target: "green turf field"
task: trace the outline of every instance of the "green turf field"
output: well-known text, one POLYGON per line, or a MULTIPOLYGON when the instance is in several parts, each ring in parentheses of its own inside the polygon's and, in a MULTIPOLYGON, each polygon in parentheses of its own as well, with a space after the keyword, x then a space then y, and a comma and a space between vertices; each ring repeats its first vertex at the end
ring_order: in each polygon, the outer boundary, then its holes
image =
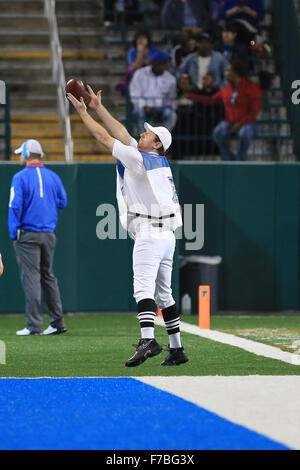
MULTIPOLYGON (((139 326, 135 315, 66 315, 67 333, 59 336, 19 337, 15 335, 16 330, 24 326, 24 315, 0 315, 0 339, 6 343, 6 365, 0 364, 0 377, 84 377, 93 376, 108 377, 131 376, 164 375, 269 375, 300 374, 300 366, 290 365, 277 360, 263 358, 234 347, 225 345, 186 333, 182 333, 183 344, 188 355, 189 363, 177 367, 161 367, 160 363, 167 353, 163 352, 158 356, 148 360, 137 368, 125 368, 124 363, 134 352, 132 344, 137 342, 139 335, 139 326)), ((227 331, 251 329, 252 324, 257 328, 288 328, 300 331, 300 317, 258 317, 252 318, 216 316, 212 318, 212 328, 227 331)), ((156 326, 156 338, 163 345, 168 345, 168 339, 164 328, 156 326)), ((197 317, 183 317, 182 320, 197 323, 197 317)))

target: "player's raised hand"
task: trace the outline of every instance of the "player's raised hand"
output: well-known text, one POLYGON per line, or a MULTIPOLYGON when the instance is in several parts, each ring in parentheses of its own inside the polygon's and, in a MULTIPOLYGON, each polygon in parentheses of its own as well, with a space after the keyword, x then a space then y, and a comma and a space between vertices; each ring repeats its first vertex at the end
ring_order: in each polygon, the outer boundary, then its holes
POLYGON ((3 274, 4 268, 2 261, 2 257, 0 253, 0 276, 3 274))
POLYGON ((87 108, 82 97, 81 97, 79 102, 71 93, 67 93, 67 97, 69 100, 73 105, 79 114, 81 114, 85 112, 87 108))
POLYGON ((101 98, 102 90, 99 90, 96 95, 90 85, 86 85, 88 89, 91 99, 89 103, 89 107, 95 110, 101 105, 101 98))

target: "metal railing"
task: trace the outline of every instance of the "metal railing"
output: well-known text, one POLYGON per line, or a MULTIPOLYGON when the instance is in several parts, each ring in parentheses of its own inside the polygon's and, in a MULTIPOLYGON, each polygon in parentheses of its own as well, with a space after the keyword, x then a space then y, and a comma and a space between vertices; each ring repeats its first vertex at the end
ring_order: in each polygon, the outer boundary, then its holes
POLYGON ((11 151, 10 132, 10 109, 9 92, 6 87, 5 82, 0 81, 0 140, 4 140, 4 146, 0 145, 0 159, 2 159, 1 154, 4 155, 4 159, 9 160, 11 151), (2 131, 3 128, 3 133, 2 131))
POLYGON ((59 38, 55 9, 56 4, 55 0, 44 0, 44 11, 45 15, 48 19, 50 28, 51 54, 52 77, 57 86, 57 90, 58 108, 61 126, 64 128, 64 137, 65 159, 67 161, 73 161, 73 153, 74 145, 72 137, 70 116, 69 115, 69 104, 65 96, 65 86, 66 82, 62 58, 62 49, 59 38))

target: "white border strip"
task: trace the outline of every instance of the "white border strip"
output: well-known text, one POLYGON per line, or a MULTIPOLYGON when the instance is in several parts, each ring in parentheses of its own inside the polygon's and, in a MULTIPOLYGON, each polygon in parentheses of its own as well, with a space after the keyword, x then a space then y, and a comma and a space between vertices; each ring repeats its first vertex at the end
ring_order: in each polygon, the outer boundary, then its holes
MULTIPOLYGON (((185 332, 218 342, 243 349, 256 355, 278 360, 295 365, 300 365, 300 355, 283 351, 278 348, 235 336, 235 335, 225 333, 213 330, 207 330, 201 329, 197 326, 184 322, 180 322, 180 329, 185 332)), ((155 317, 155 323, 160 326, 165 326, 162 317, 155 317)))

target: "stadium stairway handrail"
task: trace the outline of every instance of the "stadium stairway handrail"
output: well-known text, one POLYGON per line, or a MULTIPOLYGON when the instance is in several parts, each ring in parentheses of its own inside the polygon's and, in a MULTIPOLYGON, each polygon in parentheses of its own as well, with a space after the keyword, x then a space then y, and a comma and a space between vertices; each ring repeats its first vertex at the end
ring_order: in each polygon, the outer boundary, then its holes
POLYGON ((69 104, 66 99, 65 94, 65 84, 66 82, 64 69, 62 59, 62 49, 59 38, 56 15, 56 4, 55 0, 44 0, 44 15, 48 18, 50 29, 52 75, 53 79, 57 86, 58 108, 60 120, 64 130, 64 136, 65 158, 66 161, 73 161, 74 157, 74 146, 71 129, 71 123, 69 113, 69 104))
POLYGON ((10 127, 10 107, 9 92, 6 86, 4 81, 0 80, 0 107, 5 109, 4 110, 4 119, 0 119, 0 123, 3 123, 5 127, 5 131, 3 135, 2 133, 0 136, 1 139, 5 139, 5 159, 9 161, 11 150, 10 127))

